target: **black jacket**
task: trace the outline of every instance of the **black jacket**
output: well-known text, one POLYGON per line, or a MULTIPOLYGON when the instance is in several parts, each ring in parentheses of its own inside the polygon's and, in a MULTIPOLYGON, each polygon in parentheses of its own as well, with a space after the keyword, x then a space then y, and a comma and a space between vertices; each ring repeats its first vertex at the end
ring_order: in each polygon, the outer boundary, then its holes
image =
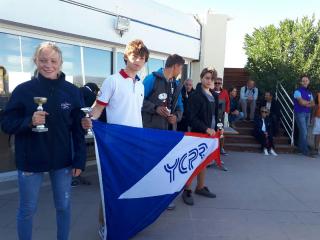
MULTIPOLYGON (((257 116, 254 121, 254 129, 253 134, 254 136, 258 136, 265 133, 262 131, 262 127, 263 123, 262 118, 259 116, 257 116)), ((272 126, 271 119, 268 117, 267 116, 264 120, 265 122, 266 131, 270 137, 271 135, 272 137, 272 126)))
POLYGON ((207 129, 207 128, 211 128, 212 117, 214 112, 216 124, 217 123, 218 109, 218 95, 213 93, 214 98, 215 102, 214 106, 211 104, 205 95, 202 90, 201 84, 199 83, 196 88, 196 89, 190 96, 188 100, 187 118, 192 131, 195 132, 205 133, 207 129))
POLYGON ((42 172, 59 169, 70 166, 74 168, 84 169, 86 157, 85 132, 81 126, 81 119, 84 115, 80 109, 83 105, 83 100, 78 88, 65 80, 65 75, 61 74, 58 80, 50 80, 45 78, 39 74, 39 76, 19 85, 15 88, 3 114, 1 125, 3 132, 15 135, 15 155, 17 168, 22 171, 35 172, 42 172), (44 110, 50 114, 46 118, 45 126, 49 129, 47 132, 33 132, 31 127, 33 113, 37 110, 37 105, 32 98, 37 96, 40 97, 46 97, 48 102, 43 105, 44 110))
MULTIPOLYGON (((278 102, 276 100, 272 99, 270 112, 270 116, 277 116, 275 117, 280 118, 280 106, 278 102)), ((266 106, 266 102, 267 104, 266 100, 262 100, 260 106, 261 107, 266 106)))

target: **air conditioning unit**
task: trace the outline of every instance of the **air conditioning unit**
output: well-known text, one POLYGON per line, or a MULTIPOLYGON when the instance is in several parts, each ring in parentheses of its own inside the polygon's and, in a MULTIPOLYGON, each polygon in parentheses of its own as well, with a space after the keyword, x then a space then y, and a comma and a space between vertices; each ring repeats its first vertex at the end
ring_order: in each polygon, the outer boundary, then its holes
POLYGON ((119 32, 120 36, 122 36, 124 32, 129 30, 130 26, 130 19, 124 17, 118 16, 116 20, 115 26, 115 30, 119 32))

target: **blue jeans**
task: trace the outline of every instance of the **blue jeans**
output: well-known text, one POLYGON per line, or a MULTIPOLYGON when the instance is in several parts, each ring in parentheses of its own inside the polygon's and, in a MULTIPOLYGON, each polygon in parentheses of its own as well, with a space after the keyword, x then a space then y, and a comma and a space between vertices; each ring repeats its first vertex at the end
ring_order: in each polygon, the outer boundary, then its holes
MULTIPOLYGON (((44 176, 44 172, 25 172, 18 170, 18 176, 19 192, 20 202, 17 217, 17 228, 19 240, 32 240, 32 233, 33 217, 36 211, 38 202, 39 193, 44 176)), ((71 213, 70 212, 71 173, 71 167, 61 169, 49 172, 52 187, 55 206, 56 210, 57 232, 57 240, 67 240, 69 235, 71 213)))
POLYGON ((229 122, 232 123, 243 119, 244 118, 244 114, 243 112, 239 112, 239 115, 234 115, 230 113, 229 116, 229 122))
POLYGON ((300 113, 295 113, 295 118, 299 132, 299 135, 298 146, 301 152, 305 155, 306 155, 309 153, 307 140, 307 135, 308 125, 310 121, 310 113, 307 113, 304 112, 300 113))

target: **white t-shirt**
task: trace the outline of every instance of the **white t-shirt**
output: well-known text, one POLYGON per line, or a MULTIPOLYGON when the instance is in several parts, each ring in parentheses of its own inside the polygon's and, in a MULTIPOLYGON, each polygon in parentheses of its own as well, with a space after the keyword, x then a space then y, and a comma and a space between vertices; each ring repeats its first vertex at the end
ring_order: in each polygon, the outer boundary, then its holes
POLYGON ((107 122, 112 124, 116 124, 129 126, 136 127, 142 127, 142 118, 141 111, 144 98, 144 86, 140 80, 137 76, 133 79, 128 76, 123 69, 121 71, 108 77, 109 78, 105 79, 100 90, 100 94, 97 99, 98 104, 106 106, 107 122))

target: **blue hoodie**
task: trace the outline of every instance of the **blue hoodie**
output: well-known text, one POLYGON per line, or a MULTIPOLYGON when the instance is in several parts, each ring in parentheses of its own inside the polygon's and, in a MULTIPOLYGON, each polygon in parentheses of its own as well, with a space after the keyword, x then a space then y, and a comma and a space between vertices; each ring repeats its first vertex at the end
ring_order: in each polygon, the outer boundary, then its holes
POLYGON ((17 86, 12 93, 12 95, 3 113, 1 124, 2 130, 6 133, 15 135, 15 156, 17 169, 30 172, 42 172, 59 169, 67 167, 78 168, 83 170, 85 167, 86 154, 85 133, 81 126, 81 118, 84 116, 80 109, 83 105, 83 100, 78 88, 65 80, 65 76, 63 72, 57 80, 53 80, 47 79, 41 75, 17 86), (40 97, 46 97, 48 102, 43 105, 44 110, 50 114, 46 116, 46 121, 45 125, 49 130, 46 132, 32 132, 32 116, 38 106, 32 98, 37 96, 40 97), (72 149, 75 149, 74 154, 72 149))

